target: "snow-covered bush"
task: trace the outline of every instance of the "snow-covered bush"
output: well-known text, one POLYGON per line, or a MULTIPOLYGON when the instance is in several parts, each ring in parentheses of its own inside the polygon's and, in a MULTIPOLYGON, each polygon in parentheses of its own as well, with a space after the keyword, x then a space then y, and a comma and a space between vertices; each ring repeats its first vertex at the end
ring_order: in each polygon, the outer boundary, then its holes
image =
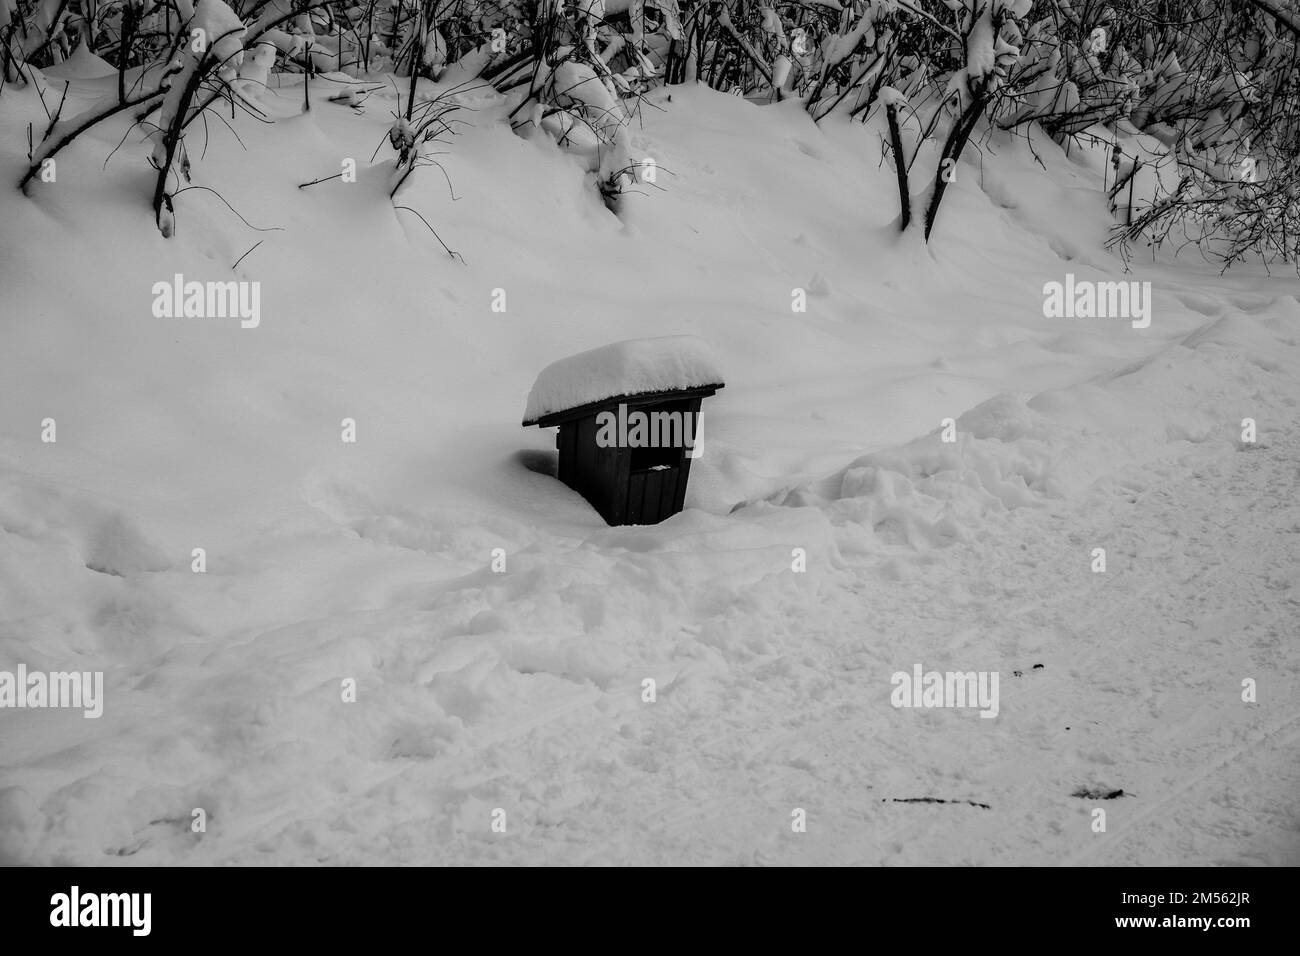
POLYGON ((168 67, 169 84, 160 106, 150 161, 158 171, 153 206, 159 231, 167 238, 175 232, 175 222, 172 185, 180 180, 189 181, 190 160, 184 144, 185 130, 189 122, 206 104, 195 105, 195 97, 201 97, 207 83, 215 96, 218 87, 230 88, 244 56, 243 38, 246 26, 223 0, 199 0, 185 30, 185 38, 168 67))
POLYGON ((1115 161, 1104 188, 1117 218, 1117 245, 1191 240, 1229 261, 1257 253, 1295 260, 1300 160, 1300 0, 1189 0, 1172 8, 1165 0, 602 0, 234 0, 167 0, 0 0, 0 88, 35 83, 50 116, 44 129, 33 129, 24 189, 37 180, 41 165, 96 125, 125 114, 151 131, 160 183, 154 199, 160 229, 172 231, 171 197, 189 172, 183 130, 219 98, 259 114, 259 99, 278 72, 338 73, 406 86, 406 107, 394 128, 399 181, 419 162, 421 137, 435 128, 414 116, 419 83, 435 81, 444 92, 492 87, 506 98, 512 127, 526 136, 541 131, 585 162, 595 186, 610 204, 631 182, 629 127, 640 97, 659 84, 699 83, 764 104, 794 97, 817 123, 881 120, 881 137, 899 178, 901 226, 919 221, 928 237, 967 142, 996 130, 1107 144, 1115 161), (41 74, 80 47, 117 71, 117 91, 74 116, 63 116, 60 93, 41 74), (217 8, 239 49, 201 55, 189 49, 192 20, 217 8), (911 216, 914 172, 926 185, 911 216))

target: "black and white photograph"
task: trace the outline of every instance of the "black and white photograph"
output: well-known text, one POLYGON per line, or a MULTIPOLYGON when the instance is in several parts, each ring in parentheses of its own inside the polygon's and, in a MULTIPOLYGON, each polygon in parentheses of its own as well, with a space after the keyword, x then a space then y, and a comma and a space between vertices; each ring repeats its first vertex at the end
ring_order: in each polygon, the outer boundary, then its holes
MULTIPOLYGON (((149 934, 147 911, 78 870, 407 867, 1267 869, 1300 866, 1300 0, 0 0, 0 864, 59 875, 32 923, 149 934)), ((1158 918, 1216 934, 1250 927, 1250 908, 1223 879, 1163 885, 1158 918)), ((1117 928, 1154 912, 1146 889, 1129 884, 1090 917, 1117 928)))

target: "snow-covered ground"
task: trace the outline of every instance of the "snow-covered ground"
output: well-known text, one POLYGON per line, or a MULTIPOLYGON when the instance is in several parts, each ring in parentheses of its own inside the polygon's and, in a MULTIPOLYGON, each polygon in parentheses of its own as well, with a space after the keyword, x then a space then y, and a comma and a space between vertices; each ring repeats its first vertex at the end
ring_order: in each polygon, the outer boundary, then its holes
MULTIPOLYGON (((243 146, 215 120, 193 172, 212 191, 178 196, 176 238, 160 238, 148 206, 152 173, 136 133, 106 162, 123 130, 92 133, 59 158, 57 182, 0 192, 0 669, 104 671, 104 716, 61 710, 0 710, 0 861, 42 863, 1297 864, 1300 853, 1300 281, 1246 267, 1220 277, 1198 259, 1123 268, 1106 251, 1100 160, 1039 141, 986 140, 961 163, 929 248, 893 236, 897 199, 876 128, 829 120, 819 129, 793 104, 763 107, 698 87, 652 94, 630 140, 659 173, 611 215, 571 155, 511 132, 494 93, 468 93, 462 133, 400 193, 465 260, 451 261, 423 222, 386 200, 392 153, 384 142, 396 94, 379 88, 359 112, 325 100, 338 86, 316 78, 311 112, 288 77, 263 98, 277 123, 236 122, 243 146), (554 477, 552 433, 519 427, 529 388, 544 365, 621 339, 685 334, 708 340, 727 374, 726 389, 705 401, 705 454, 693 463, 687 510, 657 526, 612 528, 554 477), (1000 673, 1000 713, 893 708, 891 674, 916 666, 1000 673), (1044 283, 1076 279, 1151 282, 1151 321, 1044 317, 1044 283), (154 317, 152 287, 173 279, 260 281, 260 320, 154 317), (298 184, 335 175, 346 157, 358 161, 358 183, 298 184), (1080 787, 1124 794, 1108 801, 1071 796, 1080 787)), ((44 122, 34 92, 7 88, 0 106, 0 171, 18 181, 28 121, 44 122)), ((112 77, 76 83, 68 98, 88 103, 112 77)))

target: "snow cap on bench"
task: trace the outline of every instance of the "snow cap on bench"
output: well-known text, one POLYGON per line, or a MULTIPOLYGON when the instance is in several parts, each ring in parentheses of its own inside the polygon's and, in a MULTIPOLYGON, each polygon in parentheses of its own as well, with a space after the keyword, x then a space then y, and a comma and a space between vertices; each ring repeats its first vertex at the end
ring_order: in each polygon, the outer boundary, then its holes
POLYGON ((708 342, 696 336, 680 335, 626 340, 560 359, 542 370, 528 396, 523 425, 539 424, 540 419, 612 398, 697 389, 723 387, 723 378, 708 342))

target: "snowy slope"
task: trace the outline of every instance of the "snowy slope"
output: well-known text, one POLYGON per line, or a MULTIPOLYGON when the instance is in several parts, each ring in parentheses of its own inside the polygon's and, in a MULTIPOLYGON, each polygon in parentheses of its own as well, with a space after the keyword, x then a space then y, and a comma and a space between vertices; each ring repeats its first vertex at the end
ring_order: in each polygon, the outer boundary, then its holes
MULTIPOLYGON (((264 96, 275 124, 238 123, 242 146, 216 122, 193 174, 262 232, 251 230, 211 191, 179 196, 176 238, 160 239, 148 208, 147 144, 93 134, 60 158, 58 182, 0 195, 4 351, 0 351, 0 667, 104 670, 108 702, 98 721, 60 710, 0 712, 0 859, 44 863, 1000 863, 1298 863, 1300 550, 1300 282, 1240 270, 1219 278, 1195 263, 1137 264, 1129 276, 1101 248, 1107 222, 1097 172, 1036 141, 1046 171, 1021 144, 992 142, 1000 160, 983 171, 970 150, 928 250, 891 234, 897 201, 874 128, 810 122, 793 103, 764 108, 700 88, 657 92, 630 144, 660 167, 659 186, 608 212, 576 163, 545 140, 514 136, 492 94, 468 94, 465 130, 401 195, 465 261, 451 261, 419 218, 386 202, 392 153, 383 142, 395 96, 381 87, 359 113, 325 100, 338 86, 315 80, 310 114, 289 80, 264 96), (583 500, 550 477, 552 439, 518 423, 530 384, 553 359, 643 335, 697 335, 712 342, 729 376, 709 405, 709 449, 693 466, 687 511, 653 528, 607 528, 583 500), (916 664, 1003 673, 1001 717, 891 708, 889 674, 916 664), (1153 323, 1043 317, 1043 285, 1065 277, 1151 281, 1153 323), (154 318, 151 287, 173 278, 261 281, 262 320, 154 318), (1094 834, 1078 786, 1120 788, 1107 834, 1094 834), (360 181, 298 185, 333 174, 354 157, 360 181), (894 804, 925 795, 989 805, 894 804), (1240 702, 1241 678, 1259 680, 1259 703, 1240 702), (1260 423, 1255 446, 1238 441, 1243 417, 1260 423), (808 810, 808 833, 790 832, 793 807, 808 810), (1105 575, 1088 568, 1094 547, 1109 551, 1105 575), (40 442, 42 419, 58 421, 58 443, 40 442), (493 809, 507 810, 507 833, 490 830, 493 809), (357 442, 340 441, 343 419, 356 420, 357 442), (208 831, 191 833, 191 811, 202 807, 208 831)), ((6 88, 0 107, 0 165, 16 182, 35 94, 6 88)), ((69 97, 97 96, 93 77, 69 97)))

